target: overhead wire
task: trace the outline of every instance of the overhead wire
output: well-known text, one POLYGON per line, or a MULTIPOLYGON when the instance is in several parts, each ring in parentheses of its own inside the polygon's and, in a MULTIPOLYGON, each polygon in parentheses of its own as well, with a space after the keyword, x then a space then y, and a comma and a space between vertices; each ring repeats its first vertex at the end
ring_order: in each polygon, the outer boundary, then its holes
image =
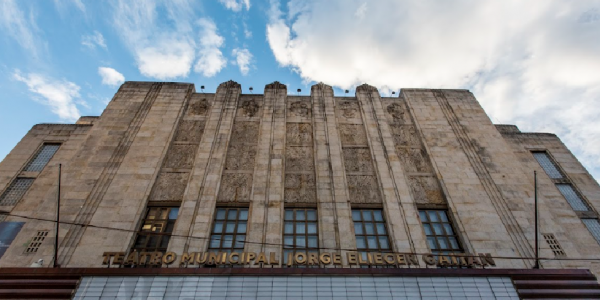
MULTIPOLYGON (((189 238, 203 240, 210 240, 210 237, 203 237, 177 234, 152 232, 119 228, 98 225, 78 223, 67 221, 61 221, 58 223, 63 224, 99 229, 119 231, 131 233, 140 233, 150 235, 161 235, 179 238, 189 238)), ((565 257, 545 258, 540 257, 539 260, 550 261, 600 261, 600 258, 569 258, 565 257)), ((56 223, 56 220, 14 214, 0 211, 0 215, 4 215, 12 217, 21 218, 31 220, 42 221, 56 223)), ((307 247, 306 250, 324 250, 361 252, 360 250, 352 249, 325 247, 307 247)), ((500 256, 499 256, 490 256, 494 259, 534 260, 535 257, 500 256)), ((282 243, 276 243, 258 242, 244 241, 243 243, 248 244, 268 246, 277 246, 279 247, 286 245, 282 243)), ((385 252, 390 253, 421 255, 443 255, 445 254, 425 253, 393 252, 385 252)), ((480 257, 477 255, 469 255, 466 253, 460 255, 464 257, 480 257)))

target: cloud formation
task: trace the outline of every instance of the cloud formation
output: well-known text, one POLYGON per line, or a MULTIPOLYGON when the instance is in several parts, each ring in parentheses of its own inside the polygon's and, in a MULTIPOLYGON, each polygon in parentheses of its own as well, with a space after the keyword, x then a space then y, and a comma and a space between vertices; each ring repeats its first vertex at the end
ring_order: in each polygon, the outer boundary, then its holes
POLYGON ((13 78, 26 84, 31 92, 43 97, 39 101, 48 106, 54 114, 58 115, 60 119, 70 122, 76 121, 80 117, 80 113, 75 103, 80 103, 85 106, 87 104, 79 99, 80 94, 79 93, 80 87, 74 83, 64 80, 56 80, 36 73, 24 74, 17 70, 13 73, 13 78))
POLYGON ((140 73, 145 76, 161 80, 168 80, 188 76, 192 64, 195 57, 195 44, 192 37, 193 29, 190 25, 193 17, 193 10, 188 0, 169 1, 158 3, 152 0, 144 1, 135 1, 115 0, 113 4, 113 22, 123 41, 133 53, 140 73), (160 16, 166 18, 169 22, 159 22, 159 6, 164 16, 160 16))
POLYGON ((113 87, 121 85, 125 80, 125 79, 124 75, 112 68, 106 67, 99 67, 98 70, 99 75, 102 77, 102 84, 108 85, 113 87))
POLYGON ((250 63, 251 65, 252 55, 248 49, 242 49, 237 48, 233 49, 232 54, 236 59, 236 63, 238 66, 242 75, 247 75, 249 71, 250 63))
POLYGON ((374 5, 366 5, 364 1, 334 0, 330 1, 294 0, 284 3, 272 0, 267 35, 268 42, 278 63, 294 69, 307 81, 321 81, 343 88, 349 88, 365 82, 383 88, 397 89, 403 87, 470 88, 496 123, 516 123, 522 130, 554 132, 571 148, 596 177, 600 177, 600 105, 600 54, 600 4, 596 1, 582 1, 572 2, 554 1, 532 2, 524 9, 521 2, 515 0, 474 2, 466 0, 448 2, 383 0, 374 5))
POLYGON ((5 0, 0 2, 0 29, 14 39, 19 45, 30 53, 36 58, 39 56, 40 48, 43 48, 42 41, 38 38, 37 33, 39 31, 35 21, 33 13, 30 11, 28 15, 18 6, 16 0, 5 0))
POLYGON ((153 0, 139 1, 113 0, 113 18, 114 24, 122 39, 134 55, 139 70, 142 75, 159 80, 169 80, 188 77, 193 64, 195 71, 200 73, 207 77, 215 76, 226 65, 227 60, 223 56, 220 48, 224 41, 223 37, 217 34, 217 27, 211 20, 202 18, 197 21, 192 0, 160 1, 153 0))
POLYGON ((223 4, 226 8, 236 12, 240 11, 244 6, 246 10, 249 10, 250 6, 250 0, 219 0, 219 2, 223 4))
POLYGON ((83 45, 91 49, 95 49, 97 45, 98 46, 102 48, 107 49, 107 48, 104 37, 103 36, 100 32, 96 31, 95 30, 93 34, 91 34, 82 36, 82 45, 83 45))
POLYGON ((211 77, 217 74, 220 70, 226 66, 227 62, 219 48, 223 45, 224 40, 222 36, 218 35, 216 25, 212 20, 205 18, 200 18, 197 23, 200 28, 200 45, 198 53, 199 58, 194 68, 196 72, 201 73, 206 77, 211 77))

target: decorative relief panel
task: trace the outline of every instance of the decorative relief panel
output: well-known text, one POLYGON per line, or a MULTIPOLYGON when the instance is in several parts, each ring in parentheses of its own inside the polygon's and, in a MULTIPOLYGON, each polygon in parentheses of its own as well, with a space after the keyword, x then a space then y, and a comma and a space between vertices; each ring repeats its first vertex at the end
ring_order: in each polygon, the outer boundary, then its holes
POLYGON ((342 148, 343 153, 344 161, 346 172, 351 173, 355 172, 364 173, 374 173, 374 170, 372 162, 369 148, 342 148))
POLYGON ((411 173, 430 173, 433 171, 427 159, 427 155, 424 150, 425 149, 402 147, 397 147, 396 151, 404 166, 406 172, 411 173))
POLYGON ((286 143, 289 145, 304 145, 311 146, 313 145, 312 136, 312 128, 311 124, 307 123, 287 123, 286 128, 286 143))
POLYGON ((349 145, 368 145, 366 134, 364 128, 362 124, 339 124, 338 129, 339 127, 339 132, 341 140, 342 146, 349 145))
POLYGON ((381 198, 379 192, 379 188, 377 183, 377 179, 375 175, 347 175, 348 186, 350 197, 350 203, 381 203, 381 198))
POLYGON ((166 168, 180 168, 191 169, 193 165, 194 158, 198 145, 193 145, 173 144, 169 150, 167 154, 164 166, 166 168))
POLYGON ((338 105, 341 116, 348 119, 355 118, 360 118, 359 107, 358 101, 354 100, 338 100, 338 105))
POLYGON ((285 162, 285 166, 286 172, 305 171, 314 171, 314 165, 313 152, 312 147, 299 147, 288 146, 286 149, 285 162))
POLYGON ((180 123, 175 136, 175 141, 180 142, 187 142, 197 144, 199 144, 203 134, 205 122, 198 120, 182 120, 180 123))
POLYGON ((444 204, 445 201, 438 183, 436 178, 431 176, 409 176, 409 182, 415 201, 419 204, 444 204))
POLYGON ((251 192, 252 184, 252 174, 238 173, 225 173, 222 177, 219 192, 218 202, 249 202, 251 192))
POLYGON ((205 115, 208 110, 209 106, 208 102, 206 98, 198 99, 196 98, 191 100, 188 107, 187 114, 188 116, 192 116, 205 115))
POLYGON ((285 202, 290 203, 312 203, 316 202, 315 174, 286 174, 285 177, 285 193, 284 191, 285 202))
POLYGON ((386 106, 386 112, 391 119, 393 123, 404 124, 412 124, 410 116, 406 104, 402 101, 395 101, 386 106))
POLYGON ((306 118, 310 117, 311 113, 311 107, 310 102, 306 101, 296 101, 292 102, 289 109, 292 114, 299 117, 303 117, 306 118))
POLYGON ((150 200, 180 201, 183 199, 183 196, 187 183, 189 173, 161 173, 158 178, 154 186, 154 188, 150 197, 150 200))
POLYGON ((252 145, 230 144, 227 155, 225 167, 225 170, 239 170, 250 171, 254 170, 254 165, 257 149, 257 145, 252 145))
POLYGON ((420 139, 417 132, 415 126, 409 125, 402 125, 395 123, 391 123, 390 127, 395 144, 397 146, 421 148, 420 139))
POLYGON ((233 127, 231 136, 230 141, 230 145, 235 144, 237 145, 242 144, 250 143, 251 144, 255 144, 258 142, 259 128, 259 122, 235 122, 233 127))
POLYGON ((239 99, 238 107, 236 117, 240 118, 244 118, 260 117, 260 110, 262 102, 255 98, 261 98, 261 96, 254 96, 250 97, 248 96, 244 96, 239 99))

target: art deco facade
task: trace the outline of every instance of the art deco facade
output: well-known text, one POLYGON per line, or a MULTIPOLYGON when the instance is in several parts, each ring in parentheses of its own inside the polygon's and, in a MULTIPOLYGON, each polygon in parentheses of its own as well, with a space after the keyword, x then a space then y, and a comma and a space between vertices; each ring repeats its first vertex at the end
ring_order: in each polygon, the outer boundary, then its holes
MULTIPOLYGON (((285 85, 275 82, 267 85, 263 94, 243 94, 240 85, 231 81, 220 84, 215 94, 197 93, 192 83, 125 82, 100 117, 83 117, 75 124, 36 124, 0 164, 1 258, 0 279, 34 271, 25 268, 43 258, 45 267, 53 265, 59 163, 62 167, 58 269, 36 270, 38 276, 75 276, 77 296, 104 297, 111 281, 143 289, 143 277, 150 282, 180 280, 195 288, 189 299, 235 299, 233 284, 220 293, 216 282, 267 282, 271 288, 269 297, 258 290, 240 288, 241 298, 285 299, 276 291, 277 281, 305 284, 327 282, 330 292, 322 295, 306 292, 303 299, 336 297, 335 280, 345 281, 343 299, 395 298, 432 296, 426 285, 441 279, 439 287, 458 288, 454 297, 524 297, 528 295, 599 295, 594 274, 600 271, 600 187, 554 133, 523 133, 514 125, 494 125, 468 90, 403 89, 398 97, 383 97, 370 85, 357 86, 355 97, 335 97, 331 87, 321 83, 312 86, 310 96, 289 96, 285 85), (529 271, 535 266, 534 171, 538 174, 540 270, 529 271), (537 280, 560 278, 574 289, 550 292, 551 284, 526 285, 524 275, 537 280), (384 279, 387 285, 369 294, 368 284, 384 279), (467 283, 490 288, 475 296, 467 283), (200 292, 202 281, 210 281, 209 296, 200 292), (588 280, 586 286, 578 286, 570 279, 588 280), (399 284, 406 287, 404 295, 393 288, 399 284), (349 293, 359 285, 359 296, 349 293)), ((291 299, 298 296, 288 287, 282 295, 291 299)), ((149 293, 124 296, 152 298, 149 293)))

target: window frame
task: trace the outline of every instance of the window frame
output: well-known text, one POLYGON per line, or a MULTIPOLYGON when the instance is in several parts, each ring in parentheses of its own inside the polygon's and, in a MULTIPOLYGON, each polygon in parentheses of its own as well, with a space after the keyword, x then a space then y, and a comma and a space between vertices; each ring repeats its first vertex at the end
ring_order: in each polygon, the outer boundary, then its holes
POLYGON ((175 225, 179 216, 180 209, 180 205, 169 205, 151 204, 146 207, 144 218, 141 220, 140 225, 130 250, 131 252, 135 251, 140 252, 157 252, 166 253, 170 242, 175 225), (149 218, 150 214, 153 209, 167 209, 166 219, 149 218), (144 231, 144 227, 147 225, 151 226, 160 222, 164 223, 164 224, 159 232, 153 233, 156 231, 144 231), (152 247, 147 246, 150 241, 150 237, 160 237, 156 242, 156 246, 152 247), (145 236, 145 240, 143 246, 137 246, 138 242, 141 236, 145 236), (177 209, 177 213, 174 219, 170 219, 171 213, 173 209, 177 209), (165 247, 161 247, 163 240, 166 236, 168 240, 165 247), (170 224, 172 228, 170 232, 162 231, 168 229, 170 224))
POLYGON ((284 208, 283 221, 283 227, 282 234, 283 238, 282 247, 283 251, 282 252, 283 257, 282 262, 284 266, 288 263, 287 258, 289 251, 294 255, 300 252, 307 254, 317 252, 315 253, 320 254, 319 225, 318 209, 314 207, 290 207, 284 208), (305 246, 303 247, 298 247, 296 243, 297 239, 295 238, 304 236, 305 246), (316 238, 316 247, 309 247, 309 237, 313 237, 316 238), (304 233, 298 234, 296 231, 298 227, 297 225, 304 223, 304 233), (297 211, 304 211, 304 220, 297 220, 297 211), (316 229, 314 234, 310 233, 308 229, 310 224, 314 223, 316 229), (287 223, 292 223, 292 233, 286 233, 286 227, 287 223), (315 217, 313 221, 308 218, 308 211, 314 211, 315 217), (290 247, 285 241, 287 237, 292 237, 293 244, 290 247), (287 211, 292 211, 292 220, 287 219, 287 211))
POLYGON ((392 241, 389 235, 390 232, 388 226, 385 212, 383 208, 359 207, 351 208, 351 216, 353 223, 353 230, 356 243, 356 251, 359 253, 363 252, 368 253, 390 253, 394 251, 392 241), (369 248, 368 236, 375 236, 376 238, 377 248, 369 248), (365 223, 372 223, 375 234, 368 234, 365 223), (358 248, 358 237, 364 237, 365 244, 366 248, 358 248), (388 246, 386 249, 381 247, 380 237, 386 237, 388 246), (372 220, 364 220, 364 211, 370 211, 372 220), (374 211, 380 211, 381 213, 382 221, 376 221, 374 211), (383 227, 386 233, 380 234, 376 224, 383 224, 383 227), (354 217, 354 212, 359 210, 360 214, 361 220, 357 221, 354 217), (361 224, 362 233, 356 233, 356 227, 357 223, 361 224))
POLYGON ((244 252, 248 235, 248 222, 250 218, 250 209, 246 206, 216 206, 212 220, 211 229, 206 252, 224 252, 228 253, 237 252, 244 252), (228 218, 230 210, 237 210, 234 227, 232 233, 227 233, 226 230, 227 222, 232 221, 228 218), (224 248, 222 243, 226 242, 223 237, 227 235, 232 235, 231 247, 224 248), (219 247, 212 247, 213 237, 215 234, 219 235, 219 247), (238 235, 243 235, 244 237, 242 247, 236 247, 237 242, 236 240, 238 235), (241 221, 245 221, 245 229, 243 234, 238 232, 238 227, 241 221), (219 210, 225 210, 225 219, 217 219, 219 210), (240 210, 246 210, 246 220, 240 220, 240 210), (217 233, 215 231, 218 222, 222 222, 221 232, 217 233))
POLYGON ((432 254, 443 255, 465 253, 462 241, 454 223, 454 218, 448 209, 430 208, 418 208, 418 214, 426 239, 427 244, 432 254), (442 249, 437 237, 444 237, 448 242, 449 249, 442 249), (435 222, 431 222, 428 211, 434 211, 439 221, 435 222), (438 235, 433 224, 442 224, 441 228, 445 235, 438 235), (432 249, 429 240, 430 236, 434 238, 437 249, 432 249), (444 224, 448 224, 453 232, 453 235, 448 235, 444 224), (457 249, 453 248, 449 237, 454 238, 458 247, 457 249), (432 235, 428 235, 425 225, 429 225, 432 235), (447 220, 448 221, 444 221, 439 212, 443 212, 447 220), (425 221, 421 215, 421 211, 427 216, 425 221))

